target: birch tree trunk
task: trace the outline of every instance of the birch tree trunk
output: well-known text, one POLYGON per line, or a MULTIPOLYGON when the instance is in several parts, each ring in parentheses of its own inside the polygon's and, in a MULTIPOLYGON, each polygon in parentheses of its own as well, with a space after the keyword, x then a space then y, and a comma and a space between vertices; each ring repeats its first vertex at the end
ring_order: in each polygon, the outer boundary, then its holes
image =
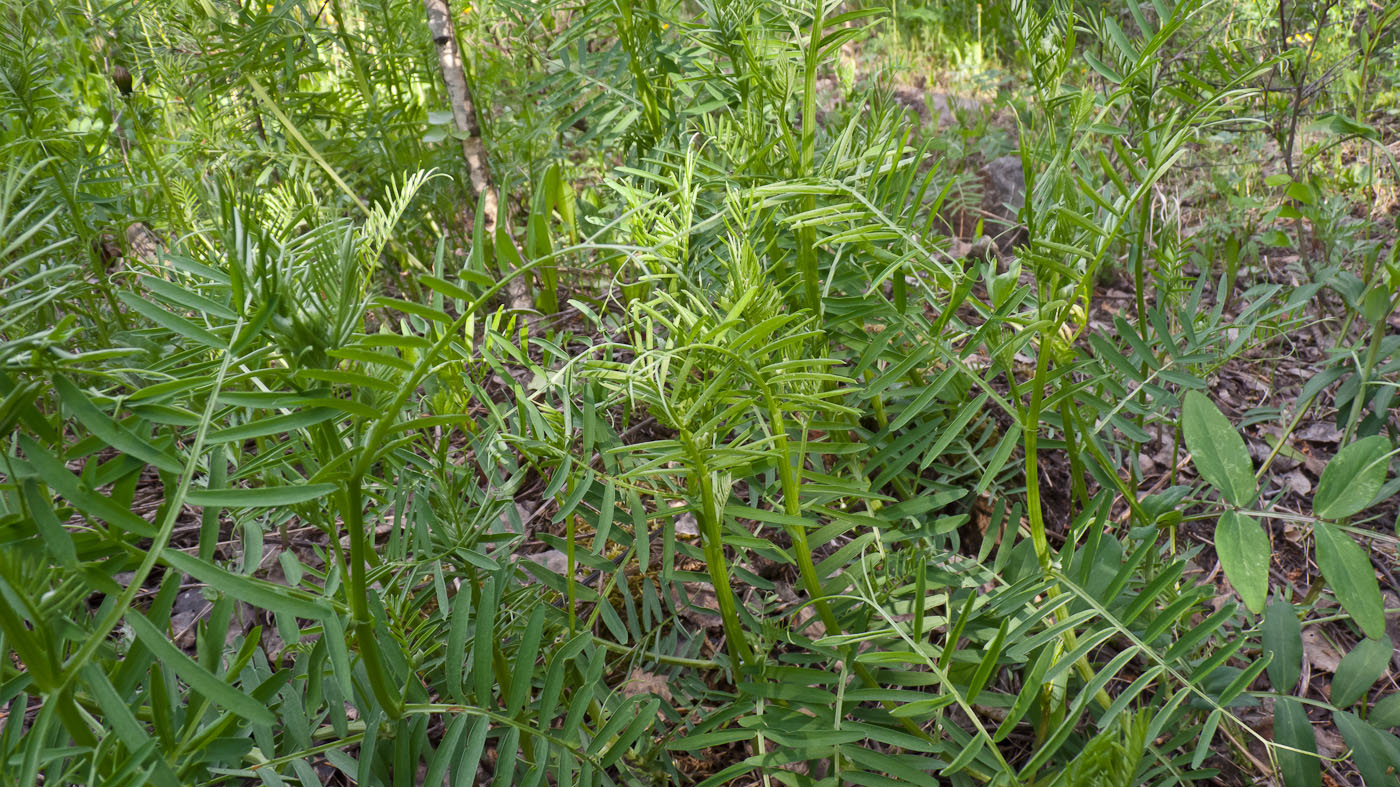
MULTIPOLYGON (((474 103, 467 81, 448 0, 424 0, 428 26, 438 53, 440 68, 447 92, 456 130, 463 135, 462 148, 468 171, 469 190, 474 204, 482 209, 486 238, 494 242, 498 225, 499 209, 498 195, 493 187, 486 150, 481 134, 474 103)), ((507 290, 511 309, 528 312, 533 311, 533 302, 523 277, 516 277, 509 283, 507 290)))

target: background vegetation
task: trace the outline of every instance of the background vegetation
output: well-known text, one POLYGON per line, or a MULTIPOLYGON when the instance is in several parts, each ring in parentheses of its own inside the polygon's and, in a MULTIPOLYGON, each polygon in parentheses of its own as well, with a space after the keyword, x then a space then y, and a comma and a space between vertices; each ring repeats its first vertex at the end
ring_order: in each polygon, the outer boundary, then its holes
POLYGON ((381 0, 301 2, 6 0, 0 26, 0 783, 7 784, 1141 784, 1176 783, 1395 784, 1400 762, 1395 666, 1400 264, 1396 244, 1397 7, 1361 0, 1263 3, 1031 1, 784 4, 759 0, 487 2, 451 8, 475 113, 465 126, 444 87, 443 35, 418 3, 381 0), (491 181, 475 182, 462 142, 484 149, 491 181))

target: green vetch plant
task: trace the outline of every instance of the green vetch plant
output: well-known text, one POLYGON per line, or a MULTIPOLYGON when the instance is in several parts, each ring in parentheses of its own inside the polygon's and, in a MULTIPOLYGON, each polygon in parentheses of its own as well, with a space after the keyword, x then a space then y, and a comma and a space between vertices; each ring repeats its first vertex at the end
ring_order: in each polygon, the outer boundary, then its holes
MULTIPOLYGON (((1371 775, 1386 770, 1400 739, 1361 722, 1348 711, 1379 678, 1394 647, 1386 631, 1386 614, 1380 589, 1366 549, 1357 544, 1345 520, 1372 505, 1385 484, 1390 459, 1400 453, 1387 437, 1373 436, 1345 445, 1324 467, 1313 501, 1311 524, 1316 563, 1345 615, 1366 637, 1344 656, 1332 681, 1329 700, 1336 723, 1350 745, 1375 747, 1358 751, 1358 766, 1371 775)), ((1182 418, 1186 443, 1198 472, 1218 492, 1228 507, 1219 516, 1213 540, 1222 569, 1251 612, 1263 614, 1263 648, 1281 663, 1268 671, 1275 690, 1288 696, 1295 690, 1302 648, 1297 609, 1285 599, 1268 602, 1273 548, 1259 520, 1287 516, 1256 507, 1259 491, 1245 444, 1232 424, 1205 395, 1192 391, 1184 398, 1182 418)), ((1305 713, 1296 699, 1285 695, 1275 701, 1276 742, 1284 747, 1277 753, 1279 766, 1289 784, 1318 782, 1320 765, 1305 713)), ((1308 596, 1316 596, 1320 584, 1308 596)))

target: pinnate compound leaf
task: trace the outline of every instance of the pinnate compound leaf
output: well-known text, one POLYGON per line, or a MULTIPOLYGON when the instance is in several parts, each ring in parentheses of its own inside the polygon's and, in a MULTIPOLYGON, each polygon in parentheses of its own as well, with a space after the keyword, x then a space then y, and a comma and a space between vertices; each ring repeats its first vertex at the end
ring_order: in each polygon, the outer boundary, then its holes
POLYGON ((1350 516, 1361 511, 1375 498, 1385 481, 1390 443, 1387 437, 1377 435, 1359 440, 1341 449, 1325 467, 1320 478, 1313 504, 1316 515, 1323 518, 1336 519, 1350 516))
POLYGON ((1394 649, 1393 641, 1386 637, 1379 639, 1366 639, 1359 643, 1343 657, 1332 681, 1330 699, 1337 708, 1348 708, 1364 695, 1385 672, 1394 649))
POLYGON ((1247 505, 1254 497, 1257 491, 1250 459, 1244 442, 1237 430, 1208 397, 1196 391, 1190 391, 1185 396, 1182 409, 1182 423, 1184 438, 1198 472, 1205 480, 1218 489, 1227 501, 1238 506, 1247 505))
POLYGON ((1316 561, 1324 577, 1342 606, 1354 619, 1366 636, 1378 639, 1386 637, 1383 601, 1375 573, 1364 550, 1341 529, 1334 525, 1320 521, 1315 523, 1316 561))
POLYGON ((1268 538, 1257 521, 1252 518, 1233 511, 1227 511, 1220 517, 1215 530, 1216 551, 1226 575, 1243 600, 1247 608, 1256 614, 1263 611, 1268 592, 1268 569, 1271 556, 1271 546, 1268 538))

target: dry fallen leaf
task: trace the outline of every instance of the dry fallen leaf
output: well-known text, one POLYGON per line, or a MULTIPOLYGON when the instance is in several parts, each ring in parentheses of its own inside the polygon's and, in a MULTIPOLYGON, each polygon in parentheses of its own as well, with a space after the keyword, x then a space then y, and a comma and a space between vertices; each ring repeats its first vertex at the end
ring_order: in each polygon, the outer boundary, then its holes
POLYGON ((1333 424, 1325 422, 1316 422, 1292 432, 1295 439, 1321 443, 1339 443, 1343 432, 1333 424))
POLYGON ((674 519, 674 531, 676 536, 685 536, 694 537, 699 535, 697 519, 693 512, 685 512, 674 519))
POLYGON ((1299 470, 1294 470, 1286 474, 1281 479, 1282 484, 1295 493, 1301 495, 1306 495, 1311 492, 1312 488, 1311 482, 1305 474, 1299 470))
POLYGON ((634 667, 629 674, 627 680, 618 688, 624 697, 631 697, 644 694, 654 694, 669 703, 673 698, 669 689, 668 680, 663 676, 634 667))
POLYGON ((1303 643, 1304 656, 1314 669, 1330 673, 1335 672, 1341 660, 1341 655, 1335 647, 1314 627, 1304 628, 1301 638, 1303 643))

